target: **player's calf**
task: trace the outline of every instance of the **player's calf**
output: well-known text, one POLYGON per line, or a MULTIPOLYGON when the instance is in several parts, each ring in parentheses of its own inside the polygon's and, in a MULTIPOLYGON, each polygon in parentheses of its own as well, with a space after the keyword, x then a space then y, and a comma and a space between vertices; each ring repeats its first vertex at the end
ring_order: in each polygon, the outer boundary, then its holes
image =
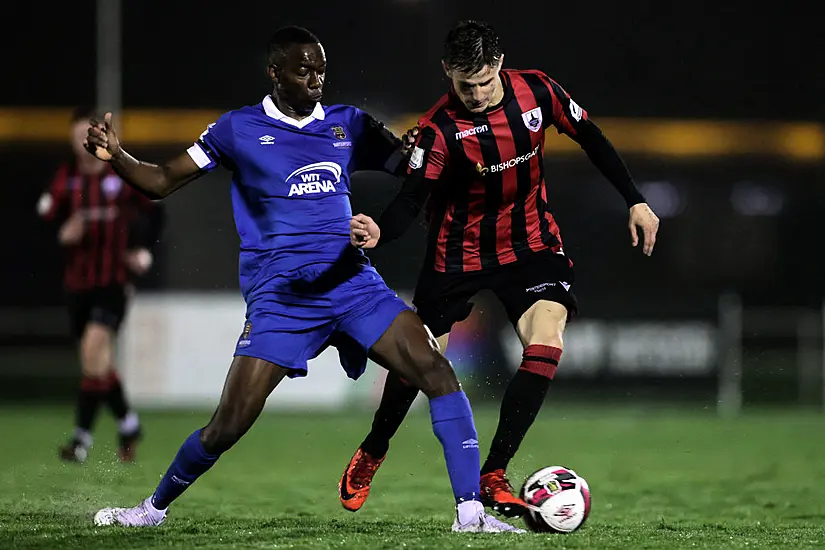
POLYGON ((95 524, 102 525, 156 526, 164 521, 167 508, 176 499, 217 461, 221 453, 231 447, 251 426, 259 415, 269 395, 285 374, 286 370, 263 360, 240 356, 235 358, 229 370, 219 405, 207 427, 195 431, 185 440, 151 497, 135 508, 103 508, 95 517, 95 524))
POLYGON ((505 474, 506 468, 520 446, 540 410, 562 354, 562 337, 568 312, 562 304, 541 299, 527 310, 518 321, 517 330, 520 337, 526 344, 521 365, 509 384, 502 400, 499 421, 487 458, 482 468, 481 487, 483 504, 506 516, 513 517, 523 515, 526 511, 526 504, 516 496, 505 474))

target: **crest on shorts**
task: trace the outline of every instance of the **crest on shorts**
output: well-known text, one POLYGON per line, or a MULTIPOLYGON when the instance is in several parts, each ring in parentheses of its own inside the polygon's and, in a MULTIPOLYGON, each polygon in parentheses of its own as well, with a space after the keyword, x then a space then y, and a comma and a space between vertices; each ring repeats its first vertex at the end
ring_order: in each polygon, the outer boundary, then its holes
POLYGON ((542 117, 542 112, 540 107, 537 107, 529 111, 522 113, 522 118, 525 125, 530 131, 534 132, 538 132, 542 127, 543 118, 542 117))
POLYGON ((341 126, 336 125, 331 128, 334 135, 336 139, 342 140, 346 139, 347 136, 343 127, 341 126))
POLYGON ((116 196, 120 191, 122 187, 123 182, 120 178, 114 175, 107 175, 102 181, 101 186, 104 194, 109 198, 116 196))
POLYGON ((238 347, 244 347, 248 346, 252 343, 249 338, 251 332, 252 326, 251 322, 246 322, 243 329, 241 336, 238 343, 238 347))

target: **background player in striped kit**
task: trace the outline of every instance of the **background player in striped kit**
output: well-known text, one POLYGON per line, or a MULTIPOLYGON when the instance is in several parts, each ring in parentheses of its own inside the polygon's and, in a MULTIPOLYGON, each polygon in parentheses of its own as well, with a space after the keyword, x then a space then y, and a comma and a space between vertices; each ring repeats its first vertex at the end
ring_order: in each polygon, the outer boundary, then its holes
POLYGON ((84 462, 93 441, 92 432, 100 405, 105 401, 118 422, 118 456, 123 461, 134 461, 135 446, 141 435, 138 417, 129 407, 115 367, 115 346, 116 336, 127 309, 128 296, 131 292, 130 279, 145 274, 152 264, 153 258, 150 248, 158 239, 162 223, 162 211, 160 207, 125 185, 107 164, 87 154, 83 147, 90 118, 94 116, 92 108, 80 107, 73 114, 70 132, 73 159, 61 166, 47 191, 42 195, 37 205, 38 213, 56 226, 58 239, 65 251, 64 281, 72 334, 78 340, 82 376, 76 411, 76 429, 69 442, 59 450, 59 456, 66 461, 84 462))
MULTIPOLYGON (((652 254, 659 220, 649 208, 617 152, 588 115, 561 86, 537 70, 502 70, 504 56, 495 31, 487 24, 467 20, 454 27, 447 36, 442 65, 453 86, 419 122, 420 134, 409 163, 409 175, 400 193, 376 223, 369 216, 356 215, 351 223, 353 245, 369 248, 392 241, 409 227, 427 201, 429 232, 427 253, 413 299, 419 315, 445 350, 451 325, 467 318, 472 307, 468 300, 484 288, 496 293, 524 346, 523 360, 503 396, 498 427, 482 470, 482 496, 485 504, 508 516, 523 514, 525 504, 515 496, 504 472, 538 413, 562 355, 564 325, 577 309, 577 301, 570 288, 574 280, 571 261, 564 252, 560 231, 548 203, 543 155, 546 129, 551 125, 577 142, 624 199, 629 210, 629 226, 633 247, 639 243, 638 229, 642 230, 644 254, 652 254)), ((389 376, 371 430, 343 474, 349 484, 339 493, 343 507, 355 511, 361 507, 369 494, 372 478, 385 456, 391 440, 418 392, 396 376, 389 376)))

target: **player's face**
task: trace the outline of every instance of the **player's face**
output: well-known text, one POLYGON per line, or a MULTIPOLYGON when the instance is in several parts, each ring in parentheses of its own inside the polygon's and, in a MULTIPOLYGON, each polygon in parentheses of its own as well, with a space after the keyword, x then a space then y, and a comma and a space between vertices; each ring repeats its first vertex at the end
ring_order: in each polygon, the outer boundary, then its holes
POLYGON ((274 69, 270 67, 271 75, 276 84, 275 88, 279 98, 296 111, 300 113, 309 113, 322 98, 326 66, 326 58, 322 45, 317 44, 294 44, 287 51, 281 66, 274 69))
POLYGON ((500 76, 501 62, 495 66, 486 65, 480 71, 470 74, 459 71, 453 71, 445 68, 446 73, 451 80, 454 90, 466 108, 472 112, 481 112, 500 101, 502 96, 500 76))
POLYGON ((87 137, 89 126, 89 121, 85 120, 80 120, 72 124, 70 128, 70 134, 69 136, 72 149, 76 155, 84 157, 88 156, 83 146, 83 144, 87 137))

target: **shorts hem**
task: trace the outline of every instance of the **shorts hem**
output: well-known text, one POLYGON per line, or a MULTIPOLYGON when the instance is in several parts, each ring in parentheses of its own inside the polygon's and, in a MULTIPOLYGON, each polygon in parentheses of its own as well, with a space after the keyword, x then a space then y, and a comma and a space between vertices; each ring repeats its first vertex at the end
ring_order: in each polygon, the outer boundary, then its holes
POLYGON ((287 370, 287 377, 292 378, 306 377, 308 373, 308 368, 305 366, 299 366, 289 365, 288 362, 281 361, 269 354, 260 352, 248 351, 236 351, 233 355, 233 357, 247 357, 264 360, 287 370))
POLYGON ((389 320, 382 329, 374 331, 375 337, 363 342, 359 342, 368 352, 384 335, 397 318, 405 311, 412 311, 411 308, 398 298, 394 298, 391 300, 385 300, 378 304, 368 313, 361 317, 370 317, 374 316, 381 311, 385 303, 392 301, 396 307, 392 308, 388 307, 386 311, 390 312, 394 309, 398 310, 391 315, 381 316, 389 320))

